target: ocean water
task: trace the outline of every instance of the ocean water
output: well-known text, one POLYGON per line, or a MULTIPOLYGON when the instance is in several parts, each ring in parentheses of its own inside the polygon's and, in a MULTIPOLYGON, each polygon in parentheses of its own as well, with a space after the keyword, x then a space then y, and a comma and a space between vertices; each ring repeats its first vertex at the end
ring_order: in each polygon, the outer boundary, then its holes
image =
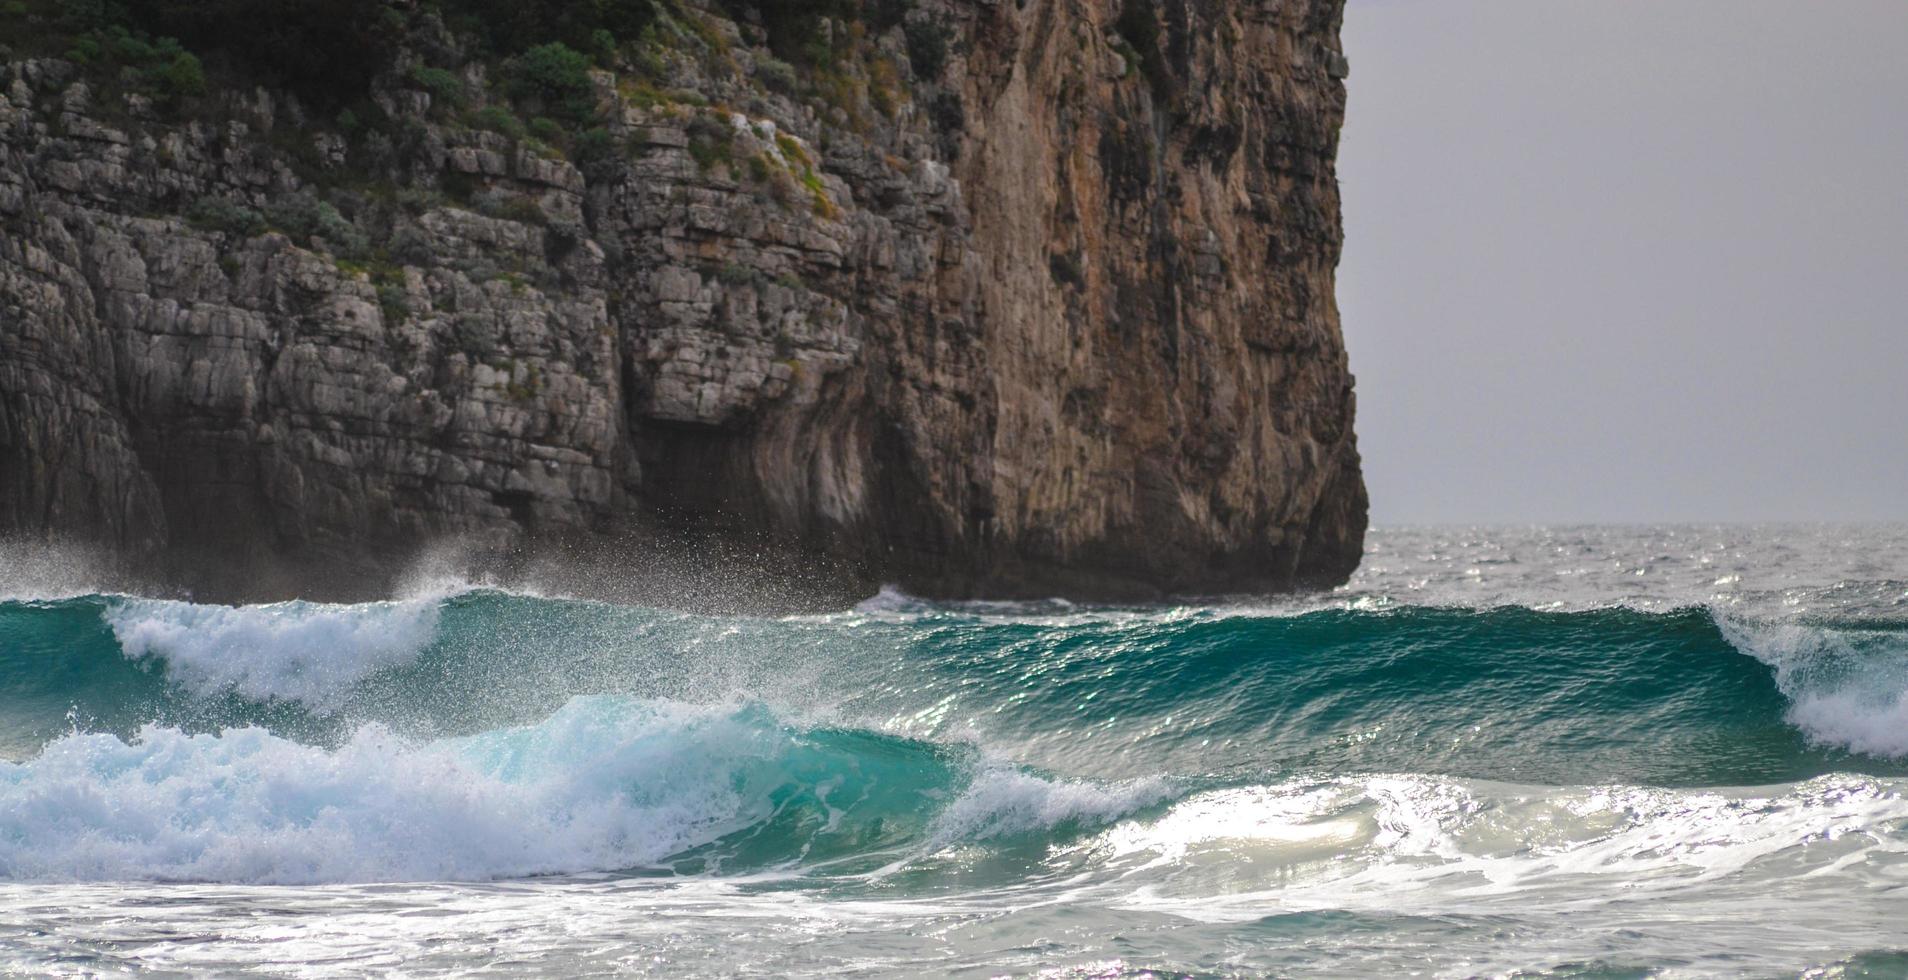
POLYGON ((1380 528, 1353 583, 1330 594, 1139 607, 921 601, 890 591, 840 614, 775 618, 709 616, 447 581, 375 604, 228 607, 90 591, 83 578, 16 560, 0 601, 0 974, 91 975, 1223 976, 1908 977, 1908 527, 1380 528))

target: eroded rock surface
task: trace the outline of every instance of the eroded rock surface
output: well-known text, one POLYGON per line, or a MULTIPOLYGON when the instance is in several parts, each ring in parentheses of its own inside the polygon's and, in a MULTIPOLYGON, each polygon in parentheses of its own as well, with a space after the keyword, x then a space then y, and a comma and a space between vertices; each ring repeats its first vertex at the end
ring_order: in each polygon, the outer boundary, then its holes
MULTIPOLYGON (((1342 238, 1334 159, 1345 102, 1337 0, 1166 0, 1147 53, 1117 31, 1118 2, 924 2, 914 8, 951 38, 944 66, 910 66, 902 28, 868 36, 845 100, 784 93, 751 19, 690 7, 707 42, 669 55, 667 89, 599 71, 596 95, 615 153, 577 164, 531 138, 474 128, 395 67, 372 87, 393 131, 353 134, 279 91, 230 92, 192 119, 158 111, 135 94, 105 92, 62 59, 13 57, 0 76, 0 531, 97 541, 230 594, 379 588, 419 548, 455 535, 496 545, 686 528, 833 558, 855 587, 886 580, 923 594, 1125 597, 1334 584, 1356 565, 1366 518, 1349 375, 1332 288, 1342 238)), ((477 103, 490 91, 484 65, 458 66, 477 103)))

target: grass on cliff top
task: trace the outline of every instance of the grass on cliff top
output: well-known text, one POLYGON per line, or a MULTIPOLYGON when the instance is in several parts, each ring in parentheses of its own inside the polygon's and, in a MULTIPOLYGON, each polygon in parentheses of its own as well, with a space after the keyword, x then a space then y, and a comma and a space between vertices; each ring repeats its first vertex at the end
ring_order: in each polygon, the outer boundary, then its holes
MULTIPOLYGON (((320 118, 336 119, 347 135, 379 124, 369 85, 390 71, 405 47, 439 61, 487 61, 502 97, 520 118, 548 118, 580 133, 600 123, 591 70, 602 67, 642 82, 635 91, 651 104, 686 101, 661 89, 679 58, 690 57, 709 70, 739 78, 728 33, 709 16, 676 0, 424 0, 406 4, 387 0, 0 0, 0 44, 17 54, 63 57, 86 68, 96 85, 108 94, 129 84, 157 106, 191 113, 193 101, 212 91, 248 91, 257 85, 288 90, 320 118), (438 24, 456 38, 447 51, 438 24)), ((891 118, 906 98, 909 75, 872 40, 892 28, 902 30, 912 77, 932 79, 940 74, 949 50, 949 31, 905 0, 719 0, 719 8, 743 25, 744 40, 765 45, 771 54, 757 56, 753 83, 771 92, 813 100, 857 131, 867 128, 869 110, 891 118)), ((457 63, 428 63, 411 66, 402 82, 431 95, 434 109, 451 114, 492 100, 469 89, 457 63)), ((506 119, 491 115, 473 123, 516 136, 506 119)), ((537 138, 551 147, 568 143, 544 132, 537 138)))
MULTIPOLYGON (((910 0, 716 0, 737 26, 673 0, 121 0, 0 0, 0 56, 57 56, 78 65, 95 90, 94 111, 107 120, 138 106, 135 93, 156 109, 191 118, 217 118, 235 110, 236 99, 260 85, 293 93, 302 112, 281 113, 292 125, 273 127, 267 137, 312 193, 271 213, 216 199, 192 204, 188 217, 199 226, 248 236, 268 227, 306 241, 322 239, 333 254, 358 262, 394 233, 382 217, 360 229, 364 199, 375 215, 404 210, 392 185, 432 134, 428 121, 387 112, 388 101, 371 98, 372 82, 427 93, 434 123, 493 132, 545 158, 568 158, 587 172, 621 163, 628 153, 619 121, 608 117, 616 102, 599 98, 605 69, 627 105, 668 111, 691 122, 690 153, 703 168, 722 167, 769 190, 781 203, 831 219, 839 216, 809 149, 784 134, 763 152, 737 153, 728 124, 695 126, 709 109, 704 95, 666 85, 686 72, 810 102, 828 123, 866 132, 877 114, 892 117, 909 96, 909 80, 942 71, 950 34, 910 0), (752 76, 744 76, 731 46, 739 31, 740 43, 755 46, 752 76), (342 145, 314 140, 314 129, 344 136, 342 145), (905 43, 906 65, 896 52, 895 31, 905 43)), ((482 212, 542 224, 549 219, 528 204, 508 200, 482 212)), ((471 206, 481 204, 477 186, 458 194, 459 174, 440 174, 442 192, 471 206)), ((943 94, 929 106, 937 123, 948 115, 943 94)), ((827 147, 826 124, 816 144, 827 147)))
MULTIPOLYGON (((524 58, 524 78, 560 101, 574 95, 578 67, 623 65, 646 74, 662 67, 646 48, 696 45, 725 58, 731 41, 706 15, 675 0, 432 0, 401 4, 386 0, 0 0, 0 23, 9 46, 90 63, 106 60, 148 71, 156 87, 194 95, 206 87, 206 69, 229 75, 235 84, 286 88, 312 106, 334 110, 361 100, 371 79, 391 65, 399 47, 423 18, 440 22, 461 38, 475 41, 481 59, 524 58)), ((738 23, 759 25, 760 39, 774 55, 763 79, 772 88, 786 88, 792 80, 776 64, 831 75, 869 52, 856 50, 862 37, 901 27, 914 76, 930 80, 940 74, 949 51, 950 31, 915 9, 915 0, 719 0, 718 7, 738 23)), ((459 81, 440 66, 425 66, 413 78, 446 102, 459 100, 459 81)))
MULTIPOLYGON (((522 56, 521 81, 560 103, 575 95, 580 71, 586 80, 593 53, 610 59, 624 42, 637 39, 674 0, 431 0, 405 8, 384 0, 5 0, 0 3, 0 37, 23 53, 63 57, 89 67, 143 71, 160 94, 196 95, 206 90, 208 70, 243 89, 259 84, 290 90, 310 106, 335 110, 363 100, 371 80, 389 67, 418 17, 437 17, 464 37, 477 39, 489 57, 522 56)), ((440 68, 425 67, 412 77, 435 95, 455 102, 461 82, 440 68)))
MULTIPOLYGON (((87 71, 95 87, 110 97, 124 91, 141 95, 162 109, 179 110, 206 93, 208 88, 204 63, 174 36, 155 36, 140 28, 122 23, 92 22, 71 15, 77 4, 63 4, 53 0, 6 0, 0 3, 0 37, 5 47, 23 54, 44 54, 64 58, 87 71)), ((110 105, 120 100, 108 97, 103 104, 110 105)))

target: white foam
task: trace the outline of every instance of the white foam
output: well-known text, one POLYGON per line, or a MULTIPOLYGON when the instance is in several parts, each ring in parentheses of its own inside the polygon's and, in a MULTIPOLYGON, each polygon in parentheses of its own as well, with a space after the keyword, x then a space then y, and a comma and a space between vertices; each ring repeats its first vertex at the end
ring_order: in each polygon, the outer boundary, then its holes
POLYGON ((964 792, 937 816, 932 832, 935 843, 972 842, 1048 830, 1064 823, 1103 824, 1165 799, 1173 792, 1170 780, 1146 778, 1107 784, 1077 780, 1051 779, 1010 768, 990 768, 979 773, 964 792))
POLYGON ((1178 802, 1157 819, 1121 821, 1074 850, 1120 873, 1108 885, 1124 893, 1113 904, 1163 911, 1205 921, 1247 921, 1275 912, 1320 909, 1375 909, 1443 914, 1510 908, 1548 896, 1573 901, 1591 893, 1613 900, 1645 900, 1705 883, 1733 880, 1759 866, 1774 880, 1862 861, 1899 868, 1908 847, 1895 830, 1908 816, 1899 781, 1835 775, 1779 788, 1702 790, 1635 787, 1524 787, 1417 776, 1376 776, 1307 781, 1209 791, 1178 802))
MULTIPOLYGON (((833 831, 856 801, 834 791, 867 760, 829 757, 808 728, 790 725, 760 706, 702 705, 602 695, 577 697, 539 724, 422 742, 367 724, 335 749, 305 745, 254 727, 201 735, 148 725, 130 743, 111 735, 78 733, 55 740, 31 761, 0 765, 0 880, 183 880, 240 883, 307 883, 471 880, 639 868, 773 819, 792 785, 809 779, 833 831)), ((1102 825, 1169 796, 1171 785, 1158 778, 1111 784, 1044 778, 1003 766, 982 770, 934 819, 922 844, 930 851, 1073 824, 1102 825)), ((912 807, 946 797, 929 781, 912 807)))
POLYGON ((913 612, 927 608, 927 603, 904 592, 896 586, 884 584, 879 589, 876 595, 866 598, 853 607, 856 612, 866 613, 913 612))
POLYGON ((431 599, 339 605, 293 602, 237 607, 130 598, 113 601, 102 613, 128 659, 162 659, 169 679, 202 696, 231 690, 252 699, 294 699, 321 710, 334 707, 352 687, 378 671, 411 662, 434 640, 440 604, 431 599))
POLYGON ((774 808, 761 779, 779 780, 772 763, 786 735, 744 714, 609 697, 578 698, 539 725, 429 743, 412 742, 370 725, 335 750, 311 747, 251 727, 208 736, 149 726, 131 743, 104 734, 74 734, 56 741, 28 763, 0 764, 0 879, 87 881, 166 880, 271 883, 467 880, 637 867, 759 820, 774 808))
POLYGON ((1845 630, 1789 621, 1767 623, 1718 613, 1716 623, 1732 646, 1774 668, 1777 687, 1792 702, 1786 718, 1816 743, 1879 756, 1908 757, 1908 634, 1883 630, 1845 630))
POLYGON ((1108 829, 1081 848, 1103 860, 1120 860, 1140 856, 1152 867, 1186 863, 1195 851, 1221 845, 1294 848, 1313 843, 1334 848, 1359 840, 1366 828, 1339 814, 1356 799, 1356 791, 1335 783, 1295 783, 1276 786, 1243 786, 1201 792, 1175 804, 1163 815, 1152 821, 1124 821, 1108 829))
POLYGON ((1817 740, 1866 754, 1899 758, 1908 755, 1908 692, 1898 692, 1879 701, 1869 693, 1847 691, 1808 696, 1797 701, 1789 712, 1790 720, 1817 740))

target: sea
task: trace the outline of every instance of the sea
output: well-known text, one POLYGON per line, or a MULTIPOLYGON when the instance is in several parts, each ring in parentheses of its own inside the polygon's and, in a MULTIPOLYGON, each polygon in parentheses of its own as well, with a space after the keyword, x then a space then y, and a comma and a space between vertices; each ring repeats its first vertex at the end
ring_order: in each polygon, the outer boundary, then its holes
POLYGON ((1908 526, 1379 527, 1349 585, 1310 595, 1209 597, 1143 606, 921 600, 892 589, 834 614, 724 616, 592 599, 529 583, 423 578, 382 602, 228 606, 101 589, 20 559, 0 584, 0 975, 46 976, 1459 977, 1908 977, 1908 526))

